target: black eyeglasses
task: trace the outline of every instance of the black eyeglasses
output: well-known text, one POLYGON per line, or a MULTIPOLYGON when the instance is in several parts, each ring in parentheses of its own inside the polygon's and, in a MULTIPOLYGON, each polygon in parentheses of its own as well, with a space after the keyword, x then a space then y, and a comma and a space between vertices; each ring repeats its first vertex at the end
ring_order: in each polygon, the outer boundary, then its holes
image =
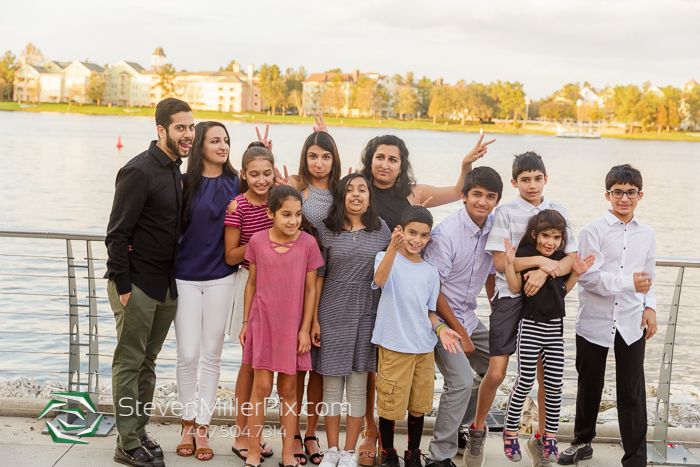
POLYGON ((607 193, 612 195, 613 198, 617 199, 621 199, 626 194, 629 200, 630 199, 636 199, 641 191, 634 189, 633 189, 625 191, 621 190, 607 190, 607 193))

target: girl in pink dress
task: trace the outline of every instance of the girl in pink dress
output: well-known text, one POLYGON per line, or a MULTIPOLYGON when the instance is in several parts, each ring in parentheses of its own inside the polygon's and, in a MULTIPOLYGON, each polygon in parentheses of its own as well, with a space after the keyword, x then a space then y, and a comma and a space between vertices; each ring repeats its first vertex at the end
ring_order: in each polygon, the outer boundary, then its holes
POLYGON ((254 371, 254 379, 249 420, 249 465, 255 467, 252 461, 260 458, 258 439, 265 423, 265 399, 270 396, 275 372, 277 372, 277 387, 280 398, 280 419, 284 434, 281 466, 294 466, 293 437, 297 412, 296 393, 296 371, 311 371, 310 351, 311 347, 310 333, 316 300, 316 270, 324 264, 313 227, 303 218, 301 194, 290 186, 278 186, 270 191, 267 202, 267 214, 273 222, 272 228, 256 233, 251 238, 244 256, 249 263, 249 275, 245 290, 243 326, 240 335, 243 354, 242 363, 251 365, 254 371))

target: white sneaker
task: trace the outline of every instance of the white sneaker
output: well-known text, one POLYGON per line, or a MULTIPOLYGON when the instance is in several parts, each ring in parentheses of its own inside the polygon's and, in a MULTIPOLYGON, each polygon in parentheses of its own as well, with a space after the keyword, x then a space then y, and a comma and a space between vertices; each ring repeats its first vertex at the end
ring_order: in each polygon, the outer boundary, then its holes
POLYGON ((319 452, 323 455, 323 459, 319 465, 319 467, 336 467, 340 459, 342 451, 339 451, 337 447, 332 447, 332 448, 319 452))
POLYGON ((354 450, 349 451, 341 451, 340 458, 338 462, 337 467, 358 467, 358 463, 356 458, 354 450))

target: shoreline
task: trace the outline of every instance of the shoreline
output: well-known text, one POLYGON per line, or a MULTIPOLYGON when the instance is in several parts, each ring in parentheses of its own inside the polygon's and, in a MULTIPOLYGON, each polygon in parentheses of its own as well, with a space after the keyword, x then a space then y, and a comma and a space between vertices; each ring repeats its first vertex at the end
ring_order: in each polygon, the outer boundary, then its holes
MULTIPOLYGON (((445 132, 476 133, 483 129, 484 133, 495 134, 519 134, 542 135, 556 137, 552 132, 499 127, 492 123, 485 123, 481 125, 461 125, 459 121, 440 119, 438 123, 433 124, 430 118, 408 121, 396 120, 398 119, 338 118, 323 115, 326 123, 331 127, 378 128, 438 131, 445 132)), ((140 108, 98 106, 94 105, 40 104, 24 108, 15 102, 0 102, 0 111, 15 112, 43 112, 76 114, 98 116, 102 115, 154 117, 155 108, 146 107, 140 108)), ((273 116, 262 113, 249 112, 238 114, 214 111, 194 111, 194 118, 199 119, 208 119, 226 121, 239 121, 251 123, 276 124, 297 124, 313 126, 314 122, 313 117, 301 117, 297 115, 273 116)), ((647 133, 617 134, 602 134, 602 138, 663 141, 679 141, 700 142, 700 132, 682 132, 662 133, 651 132, 647 133)))

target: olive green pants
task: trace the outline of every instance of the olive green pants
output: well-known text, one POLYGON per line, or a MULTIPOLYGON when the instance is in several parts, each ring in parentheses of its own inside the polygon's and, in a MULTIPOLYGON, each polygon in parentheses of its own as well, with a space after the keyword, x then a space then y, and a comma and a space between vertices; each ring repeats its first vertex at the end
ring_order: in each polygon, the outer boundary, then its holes
POLYGON ((125 450, 133 449, 140 446, 140 437, 146 434, 145 427, 149 419, 148 413, 152 413, 151 403, 153 399, 156 381, 156 360, 173 321, 177 307, 177 302, 168 291, 165 302, 160 302, 150 297, 134 285, 126 307, 121 304, 115 283, 108 281, 108 296, 115 316, 117 333, 117 343, 114 353, 112 367, 112 392, 116 425, 118 431, 117 446, 125 450))

